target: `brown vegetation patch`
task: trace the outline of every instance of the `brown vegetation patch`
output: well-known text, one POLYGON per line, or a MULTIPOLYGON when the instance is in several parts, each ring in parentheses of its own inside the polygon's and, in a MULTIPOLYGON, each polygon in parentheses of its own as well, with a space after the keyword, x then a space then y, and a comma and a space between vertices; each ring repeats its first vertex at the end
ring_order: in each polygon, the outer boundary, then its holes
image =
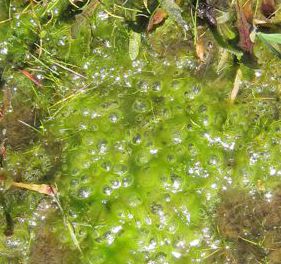
POLYGON ((263 193, 250 194, 245 191, 235 189, 229 190, 221 194, 221 201, 217 206, 215 210, 215 224, 218 234, 223 241, 230 246, 226 249, 219 250, 209 259, 213 263, 218 263, 218 258, 221 261, 227 261, 227 263, 266 263, 281 263, 281 187, 279 186, 273 193, 270 199, 266 198, 263 193))

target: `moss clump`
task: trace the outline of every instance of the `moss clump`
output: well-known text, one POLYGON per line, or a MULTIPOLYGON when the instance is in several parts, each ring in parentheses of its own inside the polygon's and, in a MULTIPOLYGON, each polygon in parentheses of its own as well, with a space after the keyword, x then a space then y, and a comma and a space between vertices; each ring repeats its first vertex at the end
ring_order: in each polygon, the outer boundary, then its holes
POLYGON ((32 244, 30 250, 30 254, 28 263, 31 264, 75 264, 78 260, 77 256, 79 256, 79 252, 68 248, 64 244, 60 242, 54 232, 51 231, 53 230, 52 223, 52 218, 54 214, 53 210, 50 206, 50 208, 42 214, 41 210, 41 216, 46 214, 46 218, 43 223, 34 230, 34 239, 32 240, 32 244))
POLYGON ((217 228, 219 237, 224 241, 223 249, 217 251, 216 254, 209 259, 210 263, 219 259, 222 261, 231 261, 228 263, 257 263, 267 261, 270 263, 276 263, 280 262, 280 254, 281 248, 279 242, 281 238, 280 226, 281 224, 281 214, 279 209, 281 200, 280 192, 281 188, 279 187, 271 194, 264 194, 260 193, 250 194, 245 191, 241 191, 236 189, 231 189, 221 194, 221 201, 217 206, 215 210, 215 219, 214 224, 217 228))
POLYGON ((35 130, 39 123, 39 114, 37 110, 29 107, 31 106, 18 105, 13 105, 14 110, 5 113, 3 118, 1 121, 0 127, 1 131, 5 131, 4 135, 1 135, 2 142, 6 140, 6 145, 10 147, 14 150, 21 150, 25 149, 36 141, 38 134, 39 133, 29 128, 34 126, 35 130))

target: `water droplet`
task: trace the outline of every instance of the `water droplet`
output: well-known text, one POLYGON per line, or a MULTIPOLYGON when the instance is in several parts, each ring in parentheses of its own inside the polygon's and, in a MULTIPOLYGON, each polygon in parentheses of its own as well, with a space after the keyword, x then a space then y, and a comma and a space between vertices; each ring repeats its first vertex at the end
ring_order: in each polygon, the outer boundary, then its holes
POLYGON ((158 153, 158 149, 154 148, 151 148, 149 152, 151 153, 149 154, 156 155, 158 153))
POLYGON ((161 264, 165 264, 169 263, 167 261, 167 255, 165 253, 161 252, 160 252, 156 254, 155 259, 156 263, 159 264, 157 263, 161 264))
POLYGON ((128 204, 132 207, 136 207, 140 205, 142 202, 141 198, 139 197, 135 194, 133 194, 128 200, 128 204))
POLYGON ((173 80, 172 84, 172 88, 175 90, 178 90, 180 87, 180 81, 178 80, 173 80))
POLYGON ((121 186, 121 182, 118 180, 113 180, 111 183, 112 189, 117 189, 121 186))
POLYGON ((103 190, 103 193, 109 196, 111 195, 112 191, 112 190, 109 186, 105 186, 103 190))
POLYGON ((155 82, 152 86, 153 91, 157 92, 161 91, 161 83, 159 82, 155 82))
POLYGON ((95 111, 94 110, 91 114, 91 118, 94 119, 95 119, 101 116, 101 114, 95 111))
POLYGON ((106 171, 110 171, 111 169, 111 162, 109 161, 104 161, 103 163, 102 161, 101 167, 106 171))
POLYGON ((137 86, 139 87, 140 91, 145 93, 148 92, 149 88, 149 86, 147 82, 142 80, 138 82, 137 86))
POLYGON ((174 144, 180 144, 182 141, 181 135, 177 134, 173 135, 173 136, 172 140, 174 144))
POLYGON ((90 188, 86 187, 82 188, 80 188, 78 192, 78 197, 82 198, 83 199, 89 198, 91 194, 91 192, 90 188))
POLYGON ((143 113, 149 110, 149 104, 146 100, 142 99, 138 99, 134 102, 133 107, 133 109, 134 111, 139 113, 143 113))
POLYGON ((176 159, 174 155, 170 154, 168 154, 167 157, 167 161, 172 164, 176 161, 176 159))
POLYGON ((200 93, 200 88, 197 86, 193 86, 190 90, 186 91, 184 95, 185 95, 185 97, 192 100, 193 99, 200 93))
POLYGON ((157 203, 153 203, 151 206, 151 211, 153 214, 162 215, 163 213, 163 208, 161 204, 157 203))
POLYGON ((147 164, 150 160, 151 157, 150 157, 149 153, 144 152, 146 151, 141 151, 143 152, 140 152, 137 154, 135 159, 137 164, 142 165, 147 164))
POLYGON ((108 145, 106 140, 101 140, 97 145, 97 147, 99 154, 103 155, 107 153, 108 149, 108 145))
POLYGON ((84 109, 82 112, 82 114, 85 118, 86 117, 90 115, 90 113, 88 109, 84 109))
POLYGON ((194 240, 189 243, 191 247, 195 247, 199 246, 200 242, 200 240, 198 239, 196 239, 194 240))
POLYGON ((117 123, 119 120, 119 115, 116 113, 111 113, 109 116, 109 118, 110 122, 115 123, 117 123))
POLYGON ((133 183, 133 177, 128 175, 129 176, 125 176, 127 177, 123 178, 122 182, 122 186, 124 187, 128 187, 132 185, 133 183))
POLYGON ((113 170, 115 174, 120 175, 125 175, 123 174, 127 173, 128 167, 123 164, 118 164, 114 166, 113 170))
POLYGON ((140 144, 141 142, 141 138, 140 134, 136 134, 138 135, 134 136, 132 140, 133 144, 140 144))
POLYGON ((104 234, 104 240, 108 243, 106 244, 110 245, 114 242, 115 238, 113 234, 111 234, 113 233, 109 231, 104 234))

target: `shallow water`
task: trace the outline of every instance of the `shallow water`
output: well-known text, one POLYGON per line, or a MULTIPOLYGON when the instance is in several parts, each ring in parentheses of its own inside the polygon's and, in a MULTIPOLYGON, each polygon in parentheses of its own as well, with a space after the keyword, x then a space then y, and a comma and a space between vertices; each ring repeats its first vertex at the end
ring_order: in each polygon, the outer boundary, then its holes
MULTIPOLYGON (((149 36, 143 33, 139 56, 132 61, 129 55, 129 28, 119 18, 111 17, 101 7, 97 10, 90 26, 82 27, 79 37, 73 40, 69 34, 73 21, 59 15, 64 9, 63 0, 61 6, 46 5, 53 12, 54 18, 45 26, 46 15, 38 3, 33 9, 22 3, 9 8, 13 15, 11 22, 1 27, 0 46, 0 67, 2 71, 2 82, 12 91, 11 108, 3 122, 2 140, 7 137, 7 156, 4 162, 5 175, 16 181, 56 184, 59 193, 58 201, 37 193, 14 189, 2 190, 2 201, 1 209, 4 216, 8 210, 13 220, 13 234, 9 236, 0 235, 0 249, 1 263, 41 263, 36 260, 48 259, 49 263, 150 263, 233 263, 231 257, 237 248, 245 245, 232 242, 243 238, 258 244, 264 235, 248 233, 246 220, 251 212, 239 210, 234 213, 230 209, 237 204, 256 209, 251 199, 257 199, 261 205, 271 202, 275 194, 274 188, 278 185, 281 173, 280 156, 280 106, 279 102, 280 76, 279 61, 259 44, 255 53, 264 58, 257 70, 241 65, 243 78, 238 96, 234 104, 228 103, 235 76, 236 68, 230 56, 224 74, 217 74, 217 68, 220 57, 218 47, 214 47, 211 64, 203 66, 196 58, 189 40, 184 40, 184 32, 173 21, 169 20, 149 36), (42 81, 42 87, 36 86, 17 69, 26 68, 42 81), (236 214, 239 222, 228 225, 236 214), (229 236, 231 230, 238 227, 240 231, 229 236)), ((240 263, 255 263, 268 257, 267 250, 273 246, 269 243, 262 253, 245 254, 240 263)), ((277 203, 270 203, 270 211, 256 217, 269 217, 276 208, 277 203)), ((267 230, 278 228, 280 217, 277 222, 269 226, 267 230)), ((1 218, 4 233, 7 220, 1 218)))

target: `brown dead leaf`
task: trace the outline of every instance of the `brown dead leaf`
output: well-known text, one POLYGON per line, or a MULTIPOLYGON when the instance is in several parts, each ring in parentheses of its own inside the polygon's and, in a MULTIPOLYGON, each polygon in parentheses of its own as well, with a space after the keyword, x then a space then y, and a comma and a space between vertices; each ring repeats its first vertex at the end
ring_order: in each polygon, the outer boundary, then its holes
POLYGON ((35 76, 28 71, 23 69, 18 70, 26 77, 30 80, 36 85, 40 87, 42 87, 42 84, 40 80, 35 76))
MULTIPOLYGON (((250 37, 251 31, 251 27, 250 23, 248 23, 246 16, 243 9, 240 5, 239 0, 237 0, 236 4, 237 20, 237 26, 239 33, 239 41, 238 45, 244 52, 249 54, 253 54, 253 44, 251 41, 250 37)), ((250 14, 251 13, 246 14, 249 16, 250 14)))
POLYGON ((261 11, 263 15, 267 18, 271 18, 274 14, 274 13, 276 10, 276 4, 275 0, 263 0, 261 6, 261 11))
POLYGON ((242 72, 240 68, 238 68, 236 74, 233 86, 233 88, 230 95, 230 103, 233 104, 238 94, 241 84, 242 76, 242 72))
POLYGON ((200 60, 201 62, 205 62, 205 52, 206 52, 204 43, 203 38, 199 38, 196 42, 196 52, 197 56, 200 60))
POLYGON ((252 23, 253 17, 253 11, 252 4, 252 0, 248 0, 242 7, 243 12, 248 23, 252 23))
POLYGON ((28 183, 16 182, 12 182, 11 185, 18 188, 21 188, 33 191, 44 194, 51 196, 52 196, 56 195, 57 191, 56 188, 50 185, 44 184, 36 184, 28 183))
POLYGON ((155 27, 155 26, 160 24, 161 23, 167 18, 168 14, 161 8, 157 8, 157 9, 151 17, 148 24, 147 28, 147 32, 151 32, 155 27))

